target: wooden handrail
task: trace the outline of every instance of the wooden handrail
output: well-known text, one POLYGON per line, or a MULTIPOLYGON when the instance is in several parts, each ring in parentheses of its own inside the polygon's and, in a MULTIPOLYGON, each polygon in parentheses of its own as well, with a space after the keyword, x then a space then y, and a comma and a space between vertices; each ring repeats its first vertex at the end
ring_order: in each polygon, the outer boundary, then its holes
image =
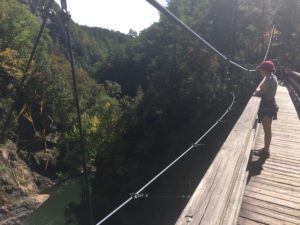
POLYGON ((289 91, 295 107, 298 113, 299 119, 300 117, 300 73, 294 71, 290 71, 289 74, 289 75, 286 80, 286 84, 289 91))
POLYGON ((289 82, 290 85, 294 88, 296 92, 300 93, 300 73, 294 71, 290 71, 289 82))
POLYGON ((203 225, 236 224, 247 179, 247 172, 246 170, 251 152, 252 146, 255 136, 255 124, 260 101, 260 98, 256 97, 251 97, 246 107, 221 148, 203 178, 199 184, 190 200, 177 221, 175 225, 203 225))
POLYGON ((290 74, 293 76, 298 78, 299 80, 300 78, 300 73, 299 73, 295 71, 290 71, 290 74))

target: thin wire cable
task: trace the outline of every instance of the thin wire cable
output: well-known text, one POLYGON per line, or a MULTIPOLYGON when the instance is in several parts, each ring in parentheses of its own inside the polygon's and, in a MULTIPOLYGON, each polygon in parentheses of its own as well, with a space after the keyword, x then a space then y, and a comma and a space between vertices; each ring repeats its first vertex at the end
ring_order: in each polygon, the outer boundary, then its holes
POLYGON ((231 60, 219 51, 208 42, 202 37, 193 30, 188 26, 184 23, 177 17, 171 12, 155 0, 145 0, 148 2, 152 5, 157 9, 168 17, 172 19, 175 23, 189 32, 195 37, 202 42, 217 54, 226 61, 231 64, 243 70, 248 72, 252 72, 256 70, 251 70, 246 68, 235 62, 231 60))
POLYGON ((84 145, 84 140, 83 133, 81 116, 80 109, 78 93, 77 82, 75 71, 75 66, 73 53, 70 34, 69 27, 70 15, 67 10, 67 1, 65 0, 61 0, 61 4, 65 21, 65 25, 67 40, 68 47, 69 53, 69 57, 71 68, 73 84, 75 103, 76 107, 77 119, 80 135, 80 148, 82 153, 83 163, 84 180, 85 182, 86 196, 88 203, 89 224, 93 225, 93 211, 91 198, 88 180, 87 163, 85 150, 84 145))
MULTIPOLYGON (((218 125, 231 109, 233 105, 235 100, 235 96, 233 94, 233 100, 230 106, 225 112, 216 122, 216 123, 211 126, 204 135, 199 138, 193 145, 184 152, 177 158, 166 167, 140 189, 133 195, 137 197, 132 197, 132 196, 125 201, 118 207, 101 220, 95 225, 100 225, 116 213, 122 208, 126 205, 132 200, 139 197, 141 192, 154 182, 157 179, 162 175, 178 161, 182 158, 188 153, 189 153, 195 146, 196 148, 199 143, 214 127, 218 125)), ((165 14, 165 15, 169 17, 177 24, 188 31, 195 37, 201 41, 218 55, 229 63, 245 71, 250 72, 254 72, 257 70, 252 70, 248 69, 233 61, 229 59, 198 34, 180 20, 173 14, 168 10, 158 3, 157 1, 153 0, 146 0, 161 12, 165 14)), ((268 54, 270 47, 271 40, 273 36, 274 35, 271 35, 269 44, 268 49, 266 55, 268 54)), ((271 33, 273 34, 274 29, 271 33)))
POLYGON ((105 217, 95 225, 99 225, 101 224, 111 217, 122 208, 126 205, 132 200, 135 198, 131 197, 130 197, 114 210, 105 217))
POLYGON ((140 198, 157 199, 188 199, 192 196, 188 195, 154 195, 146 194, 142 194, 141 193, 140 198))
POLYGON ((147 1, 161 12, 170 18, 178 25, 185 29, 195 36, 195 37, 201 41, 216 53, 220 56, 227 61, 228 61, 228 59, 225 55, 220 52, 208 42, 183 22, 171 12, 160 4, 155 0, 145 0, 147 1))
POLYGON ((177 162, 193 149, 193 148, 198 147, 200 141, 215 127, 220 123, 221 123, 223 119, 228 113, 232 108, 235 102, 235 96, 232 92, 232 101, 230 105, 227 109, 217 121, 190 147, 160 172, 153 178, 135 193, 128 199, 125 201, 118 207, 101 220, 95 225, 99 225, 101 224, 111 217, 122 208, 126 205, 132 200, 140 197, 142 191, 145 189, 157 179, 162 175, 177 162))
POLYGON ((269 52, 269 51, 271 47, 273 38, 275 31, 275 25, 273 25, 271 33, 269 40, 268 47, 265 54, 263 61, 265 61, 267 59, 269 52))
POLYGON ((235 62, 231 60, 229 60, 229 63, 235 66, 236 66, 236 67, 248 72, 254 71, 256 70, 251 70, 246 68, 235 62))

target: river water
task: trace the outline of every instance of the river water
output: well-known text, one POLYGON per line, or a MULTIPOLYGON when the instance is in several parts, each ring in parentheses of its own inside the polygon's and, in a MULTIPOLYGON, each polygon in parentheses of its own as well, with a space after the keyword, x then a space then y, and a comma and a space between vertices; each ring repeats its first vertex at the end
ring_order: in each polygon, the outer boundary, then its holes
POLYGON ((53 190, 50 191, 51 196, 36 210, 24 221, 24 225, 79 225, 76 219, 72 217, 72 206, 76 206, 81 202, 82 190, 82 183, 80 178, 76 178, 63 183, 53 190))
MULTIPOLYGON (((203 176, 230 130, 235 121, 231 121, 226 124, 221 124, 218 130, 213 131, 205 141, 205 145, 196 149, 187 155, 170 170, 164 174, 163 179, 159 179, 152 184, 143 194, 147 194, 148 197, 135 200, 129 204, 104 223, 104 225, 170 225, 175 223, 189 199, 187 198, 180 198, 180 196, 191 196, 203 176)), ((52 190, 50 198, 40 207, 25 220, 24 225, 87 225, 86 216, 87 207, 80 207, 82 196, 82 178, 77 178, 61 184, 57 189, 52 190)), ((121 203, 129 197, 128 195, 119 200, 114 206, 106 207, 106 212, 95 208, 94 215, 95 223, 99 221, 121 203)), ((158 172, 153 171, 154 176, 158 172)))

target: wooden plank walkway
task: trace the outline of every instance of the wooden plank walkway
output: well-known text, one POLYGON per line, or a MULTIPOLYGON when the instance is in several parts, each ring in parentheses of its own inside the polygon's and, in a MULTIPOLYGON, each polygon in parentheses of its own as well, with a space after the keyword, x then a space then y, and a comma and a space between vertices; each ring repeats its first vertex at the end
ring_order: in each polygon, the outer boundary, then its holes
MULTIPOLYGON (((242 205, 238 221, 238 225, 265 224, 276 225, 293 224, 300 225, 300 122, 297 114, 286 87, 279 86, 276 98, 279 106, 278 120, 273 121, 272 129, 273 135, 270 150, 270 157, 266 160, 253 156, 250 166, 250 176, 244 193, 242 205)), ((258 132, 255 145, 255 149, 259 149, 263 147, 263 133, 262 126, 259 126, 258 132)))

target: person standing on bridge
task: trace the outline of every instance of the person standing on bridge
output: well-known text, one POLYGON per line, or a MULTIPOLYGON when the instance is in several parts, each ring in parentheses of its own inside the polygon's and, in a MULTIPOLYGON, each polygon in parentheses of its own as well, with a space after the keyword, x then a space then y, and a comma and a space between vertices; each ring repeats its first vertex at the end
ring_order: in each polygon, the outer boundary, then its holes
POLYGON ((254 151, 254 154, 260 156, 269 157, 270 151, 269 151, 272 135, 271 127, 273 119, 277 119, 277 115, 278 107, 276 103, 275 98, 278 83, 276 76, 272 73, 275 71, 275 67, 272 61, 268 60, 263 62, 255 68, 260 74, 263 78, 263 79, 258 88, 254 93, 255 96, 261 97, 261 101, 258 112, 258 116, 259 122, 261 122, 263 126, 264 134, 264 148, 254 151))

